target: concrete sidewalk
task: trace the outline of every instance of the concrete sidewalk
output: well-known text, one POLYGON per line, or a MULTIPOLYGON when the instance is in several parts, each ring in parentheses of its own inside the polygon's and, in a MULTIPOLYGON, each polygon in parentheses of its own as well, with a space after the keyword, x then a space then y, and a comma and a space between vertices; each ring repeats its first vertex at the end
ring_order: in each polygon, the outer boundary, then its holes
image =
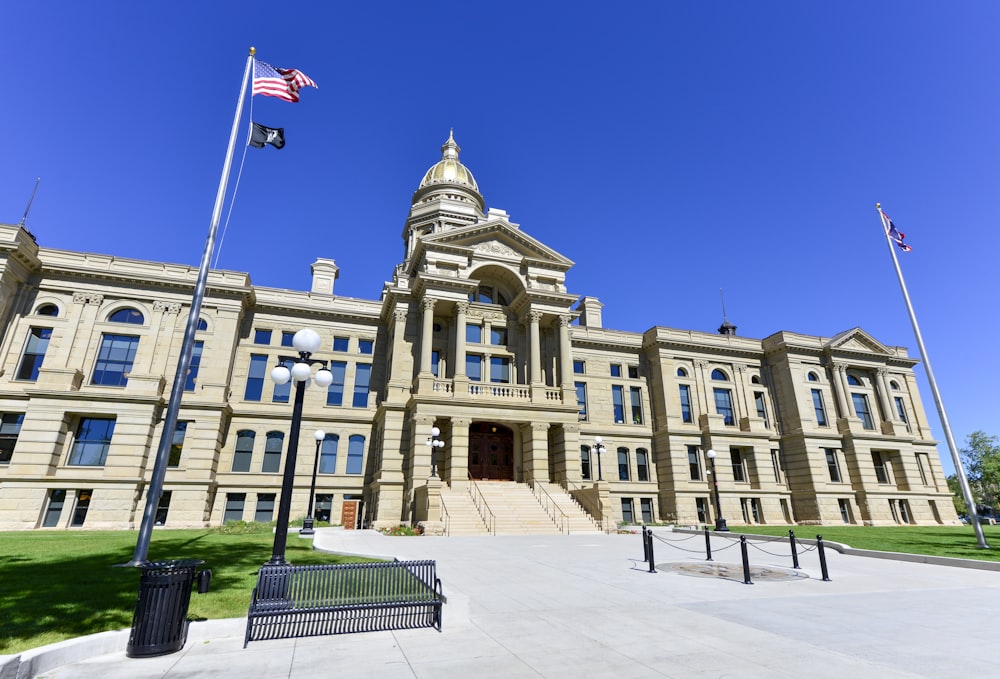
MULTIPOLYGON (((193 622, 187 645, 179 653, 148 659, 127 659, 124 654, 125 639, 114 653, 93 642, 94 656, 52 668, 36 663, 36 676, 55 678, 238 677, 467 677, 675 677, 881 677, 985 677, 997 675, 992 627, 1000 602, 1000 572, 826 553, 832 582, 822 582, 816 551, 801 556, 803 577, 743 584, 742 578, 694 577, 670 569, 674 566, 705 564, 703 537, 657 530, 654 546, 658 573, 647 572, 640 535, 511 536, 390 538, 370 531, 319 530, 315 539, 316 548, 343 553, 411 559, 435 558, 447 599, 442 632, 426 629, 255 642, 242 649, 244 620, 193 622)), ((750 565, 785 572, 792 566, 786 543, 752 543, 750 565)), ((731 564, 741 575, 738 539, 713 536, 714 564, 731 564)))

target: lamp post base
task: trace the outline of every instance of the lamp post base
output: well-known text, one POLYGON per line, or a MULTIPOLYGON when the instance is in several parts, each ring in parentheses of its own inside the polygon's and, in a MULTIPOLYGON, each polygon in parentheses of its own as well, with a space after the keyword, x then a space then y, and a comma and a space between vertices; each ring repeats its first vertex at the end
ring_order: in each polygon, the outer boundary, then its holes
POLYGON ((725 519, 720 517, 716 519, 715 524, 715 531, 720 532, 729 532, 729 530, 725 519))
POLYGON ((299 533, 300 536, 305 535, 312 535, 315 533, 314 528, 314 519, 310 516, 306 516, 303 522, 303 526, 300 530, 299 533))

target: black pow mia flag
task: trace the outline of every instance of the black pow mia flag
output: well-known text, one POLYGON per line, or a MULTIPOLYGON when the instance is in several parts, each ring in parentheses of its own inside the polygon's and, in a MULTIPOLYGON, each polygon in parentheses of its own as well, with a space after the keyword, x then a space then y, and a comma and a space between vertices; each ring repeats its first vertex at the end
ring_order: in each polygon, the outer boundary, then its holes
POLYGON ((270 128, 254 122, 252 125, 252 132, 250 140, 250 145, 258 148, 262 148, 268 143, 278 149, 283 148, 285 144, 284 133, 284 128, 270 128))

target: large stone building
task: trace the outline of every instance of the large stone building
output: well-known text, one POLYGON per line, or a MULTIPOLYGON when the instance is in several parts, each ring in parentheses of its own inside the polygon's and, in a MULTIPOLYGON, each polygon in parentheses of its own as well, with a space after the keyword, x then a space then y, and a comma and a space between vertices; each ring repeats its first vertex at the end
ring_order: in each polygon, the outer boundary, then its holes
MULTIPOLYGON (((429 529, 457 532, 528 530, 535 522, 517 500, 526 496, 553 530, 608 528, 614 521, 711 523, 716 515, 707 451, 713 449, 722 514, 731 523, 955 524, 956 518, 914 377, 914 361, 903 348, 885 345, 857 327, 828 338, 778 332, 762 340, 740 337, 727 322, 716 334, 654 326, 641 334, 604 328, 599 299, 570 290, 572 261, 523 231, 503 210, 488 208, 452 137, 415 191, 402 234, 405 254, 377 301, 335 295, 338 268, 331 259, 313 263, 311 291, 255 287, 245 272, 211 271, 157 520, 168 527, 217 525, 229 519, 269 520, 274 516, 290 422, 290 385, 277 386, 267 377, 299 328, 315 328, 324 342, 314 357, 328 361, 335 380, 327 390, 307 389, 292 516, 305 515, 313 463, 313 430, 327 433, 318 443, 317 514, 336 523, 356 512, 358 524, 380 526, 423 522, 429 529), (444 447, 427 446, 435 427, 444 447)), ((140 520, 197 274, 193 267, 41 247, 22 227, 0 224, 0 529, 135 527, 140 520)))

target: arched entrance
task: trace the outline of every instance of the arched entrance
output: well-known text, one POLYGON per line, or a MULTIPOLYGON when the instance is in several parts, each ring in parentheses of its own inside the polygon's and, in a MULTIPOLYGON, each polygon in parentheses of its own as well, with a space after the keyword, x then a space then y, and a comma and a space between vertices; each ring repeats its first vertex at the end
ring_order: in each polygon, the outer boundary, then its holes
POLYGON ((514 435, 512 430, 499 424, 489 423, 475 423, 470 426, 469 435, 469 476, 476 480, 514 480, 514 435))

